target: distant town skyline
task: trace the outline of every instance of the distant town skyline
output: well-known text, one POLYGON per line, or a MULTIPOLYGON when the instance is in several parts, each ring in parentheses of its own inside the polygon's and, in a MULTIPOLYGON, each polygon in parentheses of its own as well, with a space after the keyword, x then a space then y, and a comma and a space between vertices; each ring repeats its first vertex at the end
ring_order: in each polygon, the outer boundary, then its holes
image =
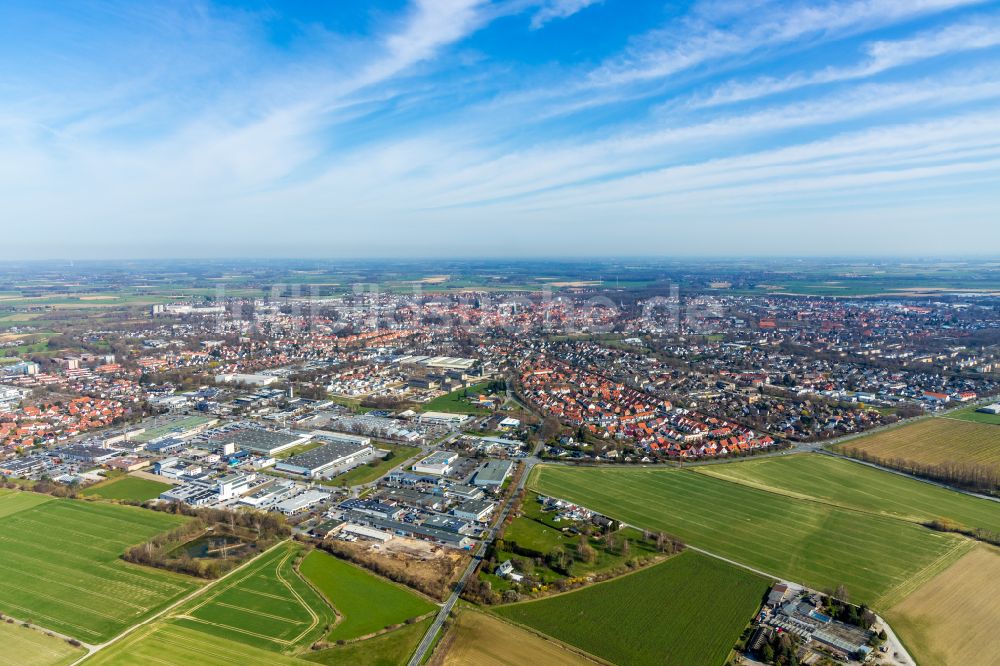
POLYGON ((348 3, 300 3, 259 0, 191 1, 161 5, 110 0, 45 4, 14 0, 0 7, 0 260, 204 257, 963 256, 997 253, 1000 237, 1000 3, 977 0, 707 0, 688 2, 605 0, 394 0, 348 3))

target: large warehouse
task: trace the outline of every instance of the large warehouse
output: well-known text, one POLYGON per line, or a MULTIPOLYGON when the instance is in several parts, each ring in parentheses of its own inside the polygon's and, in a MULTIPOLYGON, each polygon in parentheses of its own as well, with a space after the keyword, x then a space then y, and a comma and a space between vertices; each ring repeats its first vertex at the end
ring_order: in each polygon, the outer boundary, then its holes
POLYGON ((309 477, 316 477, 336 467, 349 467, 362 463, 374 453, 374 449, 369 438, 354 438, 359 441, 329 441, 318 447, 278 462, 275 466, 276 470, 309 477))
POLYGON ((281 452, 309 441, 311 436, 304 434, 291 434, 253 428, 243 428, 229 432, 214 440, 221 448, 230 443, 235 444, 236 448, 246 450, 269 457, 281 452))

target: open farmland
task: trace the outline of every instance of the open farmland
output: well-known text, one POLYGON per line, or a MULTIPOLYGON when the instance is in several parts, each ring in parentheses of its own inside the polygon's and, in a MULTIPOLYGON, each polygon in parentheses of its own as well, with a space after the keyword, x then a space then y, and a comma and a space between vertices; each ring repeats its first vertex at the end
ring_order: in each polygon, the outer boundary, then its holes
POLYGON ((310 662, 335 666, 347 665, 354 666, 398 666, 406 664, 432 623, 433 618, 428 618, 422 621, 370 638, 303 654, 301 658, 310 662))
POLYGON ((142 478, 129 476, 124 476, 113 480, 90 487, 82 491, 81 495, 89 497, 97 497, 110 500, 131 500, 140 502, 158 497, 163 492, 170 489, 172 485, 142 478))
POLYGON ((36 629, 24 627, 19 624, 0 623, 0 666, 65 666, 85 655, 83 648, 74 647, 61 638, 50 636, 36 629))
POLYGON ((952 463, 981 465, 1000 475, 1000 427, 988 424, 971 422, 954 418, 938 417, 925 419, 847 442, 836 447, 839 452, 854 456, 853 451, 858 450, 873 458, 888 462, 894 467, 900 466, 891 462, 896 460, 925 465, 940 465, 952 463))
POLYGON ((633 525, 669 532, 696 546, 781 577, 821 589, 846 585, 854 600, 885 608, 896 598, 940 570, 971 546, 969 540, 949 534, 939 533, 905 521, 853 511, 810 500, 798 499, 709 477, 689 470, 540 467, 528 484, 536 491, 567 499, 633 525))
POLYGON ((137 664, 156 664, 162 666, 256 666, 276 666, 305 665, 303 661, 178 625, 173 622, 156 622, 141 628, 86 660, 87 666, 133 666, 137 664))
MULTIPOLYGON (((534 633, 484 613, 465 609, 455 622, 446 643, 442 643, 443 656, 440 661, 441 666, 464 666, 470 664, 481 666, 520 666, 524 664, 543 664, 547 666, 582 666, 593 662, 554 641, 546 639, 534 633)), ((434 663, 438 663, 436 654, 434 663)))
POLYGON ((1000 533, 1000 503, 974 497, 835 457, 818 454, 801 454, 792 456, 765 458, 695 468, 698 473, 798 498, 812 499, 848 508, 920 522, 944 518, 971 528, 981 527, 1000 533))
POLYGON ((270 650, 292 653, 321 638, 326 627, 334 622, 333 611, 326 602, 295 570, 294 563, 303 550, 293 542, 283 542, 179 609, 175 621, 180 625, 198 629, 212 635, 270 650))
POLYGON ((498 608, 496 613, 609 661, 639 665, 715 666, 722 663, 759 606, 770 584, 769 580, 716 559, 688 550, 662 563, 625 576, 568 593, 498 608))
POLYGON ((193 579, 126 563, 119 557, 127 546, 143 541, 180 524, 184 518, 138 508, 55 498, 17 491, 0 491, 0 610, 17 618, 27 620, 90 643, 106 640, 195 588, 198 584, 193 579))
POLYGON ((328 636, 331 641, 356 639, 383 630, 389 625, 400 624, 409 619, 418 617, 436 610, 435 605, 401 586, 385 581, 362 569, 323 552, 314 550, 308 554, 301 566, 301 572, 313 585, 323 593, 336 609, 341 617, 328 636))
POLYGON ((919 664, 931 666, 957 664, 965 666, 990 666, 996 664, 1000 649, 1000 550, 981 544, 975 549, 894 607, 885 616, 919 664))

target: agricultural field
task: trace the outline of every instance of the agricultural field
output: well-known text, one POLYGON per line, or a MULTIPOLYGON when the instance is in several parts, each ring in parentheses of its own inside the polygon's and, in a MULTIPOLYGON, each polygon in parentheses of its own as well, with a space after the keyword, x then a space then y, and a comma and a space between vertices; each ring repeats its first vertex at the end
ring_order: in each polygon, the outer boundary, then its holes
POLYGON ((24 627, 17 623, 11 624, 0 622, 0 666, 65 666, 85 655, 84 648, 74 647, 61 638, 50 636, 37 629, 24 627))
POLYGON ((695 468, 697 473, 801 499, 810 499, 847 508, 919 522, 943 518, 970 528, 982 527, 1000 533, 1000 503, 974 497, 832 456, 808 453, 789 456, 756 459, 719 465, 708 465, 695 468))
POLYGON ((585 666, 594 662, 551 640, 482 612, 467 609, 461 612, 439 649, 443 651, 441 666, 465 666, 472 663, 481 666, 521 666, 525 664, 543 664, 547 666, 585 666))
POLYGON ((278 652, 295 653, 321 638, 328 627, 334 623, 334 612, 326 602, 295 570, 295 562, 302 552, 302 548, 291 542, 283 542, 178 609, 174 622, 181 626, 197 629, 211 635, 278 652))
POLYGON ((898 459, 925 465, 939 465, 945 463, 966 463, 982 465, 1000 472, 1000 433, 996 426, 946 417, 933 417, 864 437, 855 439, 835 447, 839 452, 844 453, 857 449, 875 458, 886 460, 898 459))
POLYGON ((298 659, 180 626, 171 621, 153 623, 139 629, 107 648, 98 652, 84 662, 88 666, 133 666, 137 664, 157 664, 161 666, 246 666, 305 666, 306 662, 298 659))
POLYGON ((688 550, 661 563, 628 575, 568 593, 497 608, 495 612, 501 616, 541 632, 611 662, 642 665, 715 666, 724 662, 743 630, 759 607, 771 583, 768 579, 707 556, 688 550))
POLYGON ((158 497, 161 493, 171 488, 170 484, 158 482, 153 480, 130 476, 123 476, 92 486, 83 490, 80 494, 87 497, 95 497, 110 500, 121 500, 144 501, 158 497))
POLYGON ((894 607, 886 614, 886 618, 919 664, 933 666, 960 664, 964 666, 993 666, 1000 651, 1000 549, 980 544, 971 552, 894 607))
POLYGON ((528 484, 532 490, 576 502, 634 526, 666 531, 691 544, 774 575, 821 589, 845 585, 854 600, 884 609, 968 550, 972 542, 956 535, 936 532, 906 521, 846 509, 819 502, 794 498, 684 470, 609 468, 577 468, 538 466, 528 484))
POLYGON ((179 525, 185 518, 133 507, 55 498, 18 491, 2 490, 0 494, 0 611, 20 619, 27 620, 89 643, 98 643, 108 639, 196 588, 197 581, 187 577, 129 564, 119 558, 126 548, 179 525))
POLYGON ((488 393, 488 388, 490 384, 486 382, 464 389, 460 389, 434 399, 425 404, 420 408, 424 411, 434 411, 465 414, 477 414, 485 412, 485 408, 474 405, 469 401, 480 395, 488 393))
POLYGON ((385 629, 390 625, 401 624, 408 619, 416 618, 437 610, 437 606, 403 587, 384 580, 364 570, 321 551, 312 550, 301 564, 301 573, 327 598, 341 616, 327 637, 331 641, 357 639, 385 629))
POLYGON ((346 665, 355 666, 399 666, 406 664, 430 626, 434 618, 427 619, 366 640, 350 642, 346 644, 302 655, 302 659, 315 663, 336 666, 346 665))

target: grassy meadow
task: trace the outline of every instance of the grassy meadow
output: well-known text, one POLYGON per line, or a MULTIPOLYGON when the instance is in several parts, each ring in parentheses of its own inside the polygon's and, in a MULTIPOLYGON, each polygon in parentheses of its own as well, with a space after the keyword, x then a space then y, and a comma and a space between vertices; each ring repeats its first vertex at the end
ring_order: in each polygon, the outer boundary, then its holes
POLYGON ((974 405, 966 408, 949 413, 946 418, 962 420, 977 423, 981 423, 991 425, 1000 425, 1000 414, 991 414, 977 411, 978 406, 974 405))
POLYGON ((428 618, 421 621, 366 640, 351 642, 338 646, 301 655, 303 659, 314 663, 338 666, 349 664, 351 666, 398 666, 406 664, 430 626, 434 618, 428 618))
POLYGON ((87 497, 95 497, 110 500, 129 500, 141 502, 158 497, 161 493, 171 488, 171 484, 163 483, 143 478, 128 476, 122 476, 84 489, 80 494, 87 497))
POLYGON ((477 414, 485 412, 485 408, 474 405, 469 400, 486 393, 489 386, 488 382, 475 385, 465 389, 460 389, 434 399, 425 404, 420 408, 424 411, 434 411, 465 414, 477 414))
POLYGON ((380 631, 391 625, 404 623, 407 619, 419 617, 436 610, 437 606, 403 587, 384 580, 364 570, 321 551, 314 550, 307 555, 301 566, 301 572, 333 605, 341 616, 327 637, 330 641, 355 639, 380 631))

